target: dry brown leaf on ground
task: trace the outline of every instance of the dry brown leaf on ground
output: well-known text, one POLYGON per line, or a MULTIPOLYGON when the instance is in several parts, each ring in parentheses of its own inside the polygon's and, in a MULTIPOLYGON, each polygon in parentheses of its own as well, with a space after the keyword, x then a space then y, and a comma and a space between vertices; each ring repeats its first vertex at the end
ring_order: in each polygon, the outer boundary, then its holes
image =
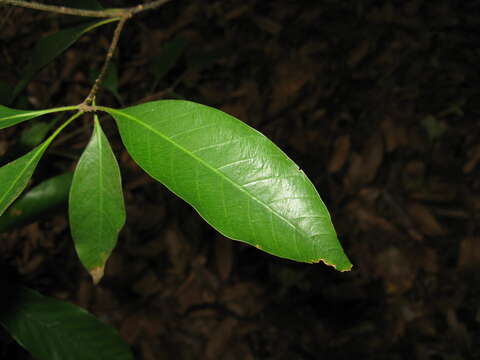
POLYGON ((144 318, 143 312, 138 312, 131 314, 124 319, 120 328, 119 332, 121 336, 127 343, 131 344, 135 343, 142 333, 143 331, 141 324, 143 321, 143 316, 144 318))
POLYGON ((359 153, 353 152, 350 157, 349 167, 348 168, 347 173, 343 181, 344 186, 347 191, 351 192, 357 190, 358 186, 362 184, 363 170, 364 163, 363 158, 359 153))
POLYGON ((300 91, 306 83, 314 77, 311 64, 292 61, 282 62, 278 64, 275 70, 275 74, 272 85, 273 89, 272 98, 268 111, 269 115, 274 115, 291 104, 299 94, 300 91))
POLYGON ((357 153, 353 152, 350 158, 350 164, 344 182, 344 186, 350 191, 356 191, 359 186, 369 183, 375 179, 378 170, 383 160, 383 142, 380 135, 372 135, 369 139, 361 155, 357 153))
POLYGON ((352 217, 357 220, 359 228, 365 231, 371 230, 376 228, 380 228, 385 231, 391 233, 400 234, 399 230, 391 222, 380 216, 374 211, 370 209, 364 204, 357 200, 352 200, 346 207, 352 217))
POLYGON ((160 242, 157 238, 157 243, 164 243, 171 262, 173 266, 172 272, 179 277, 184 277, 186 274, 188 266, 191 260, 192 250, 184 234, 180 230, 177 226, 170 226, 165 232, 160 242))
POLYGON ((177 290, 176 293, 177 300, 180 312, 185 312, 192 306, 196 304, 203 304, 215 302, 216 296, 215 296, 217 289, 218 291, 219 283, 218 278, 204 266, 205 260, 203 256, 197 256, 193 261, 191 270, 188 276, 177 290))
POLYGON ((383 159, 383 142, 381 136, 378 134, 371 136, 368 140, 364 151, 363 152, 363 180, 364 183, 369 183, 374 180, 377 174, 379 168, 382 163, 383 159))
POLYGON ((414 200, 422 201, 427 202, 450 202, 455 201, 458 197, 459 192, 457 188, 458 187, 453 184, 441 181, 444 179, 432 178, 427 184, 417 191, 410 194, 410 198, 414 200))
POLYGON ((158 277, 154 271, 148 270, 138 279, 135 282, 132 286, 132 290, 136 293, 144 297, 150 296, 160 291, 162 287, 162 285, 158 277))
POLYGON ((232 268, 233 259, 232 258, 232 240, 229 239, 221 235, 217 235, 215 242, 215 262, 218 274, 221 280, 224 281, 228 279, 230 275, 232 268))
POLYGON ((210 335, 206 345, 205 354, 206 359, 220 359, 224 357, 224 353, 227 349, 227 346, 232 336, 234 328, 237 324, 237 320, 232 318, 227 317, 216 327, 210 335))
POLYGON ((270 18, 264 16, 260 16, 259 15, 255 16, 252 16, 251 19, 258 27, 264 31, 273 35, 277 35, 281 32, 283 28, 282 24, 281 24, 270 18))
POLYGON ((227 306, 232 311, 241 316, 252 316, 263 310, 264 306, 263 291, 257 284, 248 282, 238 282, 225 288, 220 296, 219 301, 227 306))
POLYGON ((400 146, 407 144, 407 139, 406 132, 404 128, 400 127, 393 121, 391 117, 387 117, 381 122, 381 127, 385 141, 386 152, 391 152, 400 146))
POLYGON ((472 172, 473 171, 480 161, 480 145, 476 145, 468 152, 469 156, 468 161, 464 164, 463 171, 464 173, 468 174, 472 172))
POLYGON ((390 247, 376 256, 376 262, 377 266, 376 271, 376 275, 383 280, 386 292, 389 294, 396 294, 396 295, 404 293, 412 288, 416 275, 416 267, 410 256, 403 252, 398 248, 394 247, 390 247))
POLYGON ((478 271, 480 264, 480 237, 468 236, 463 238, 460 244, 460 248, 458 258, 458 268, 461 270, 473 270, 478 271))
POLYGON ((328 165, 328 173, 334 173, 341 169, 347 161, 349 153, 350 147, 350 135, 342 135, 335 140, 333 152, 328 165))
POLYGON ((369 51, 370 47, 370 41, 366 40, 364 40, 354 48, 351 50, 350 55, 347 60, 347 64, 352 68, 359 64, 367 55, 369 51))
POLYGON ((438 222, 436 218, 428 208, 424 205, 418 202, 412 202, 407 205, 407 211, 411 218, 417 225, 422 233, 428 236, 441 236, 446 234, 446 231, 442 225, 438 222))

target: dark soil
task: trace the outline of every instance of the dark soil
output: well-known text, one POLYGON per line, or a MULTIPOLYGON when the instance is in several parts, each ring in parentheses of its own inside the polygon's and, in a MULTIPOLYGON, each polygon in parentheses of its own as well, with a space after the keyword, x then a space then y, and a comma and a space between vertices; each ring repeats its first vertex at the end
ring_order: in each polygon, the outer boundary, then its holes
MULTIPOLYGON (((116 327, 140 359, 371 359, 412 359, 427 360, 480 358, 480 273, 480 88, 480 1, 371 1, 265 1, 257 0, 201 1, 175 0, 160 9, 140 15, 128 21, 114 60, 119 72, 119 93, 124 106, 164 98, 184 98, 223 109, 266 134, 299 164, 315 185, 330 210, 340 240, 355 267, 349 273, 339 273, 324 265, 299 264, 270 256, 252 247, 223 238, 208 226, 191 208, 141 171, 124 150, 113 122, 105 118, 102 123, 121 165, 128 219, 101 283, 95 287, 77 258, 70 235, 66 210, 46 215, 43 219, 0 235, 0 262, 21 282, 47 295, 77 303, 116 327), (155 82, 154 69, 166 55, 162 45, 178 36, 188 42, 184 52, 164 76, 155 82)), ((89 92, 92 75, 101 67, 115 25, 108 25, 87 34, 34 78, 17 102, 16 108, 42 108, 80 103, 89 92)), ((14 86, 21 77, 21 71, 37 39, 61 28, 71 18, 11 7, 0 7, 0 81, 14 86)), ((91 133, 89 117, 82 124, 67 129, 48 151, 34 175, 32 185, 72 169, 91 133)), ((20 134, 30 123, 0 131, 0 161, 4 163, 21 154, 20 134)), ((30 358, 7 334, 1 334, 3 359, 30 358)), ((106 89, 100 93, 96 103, 120 107, 119 100, 106 89)), ((111 1, 104 6, 122 7, 135 2, 111 1)))

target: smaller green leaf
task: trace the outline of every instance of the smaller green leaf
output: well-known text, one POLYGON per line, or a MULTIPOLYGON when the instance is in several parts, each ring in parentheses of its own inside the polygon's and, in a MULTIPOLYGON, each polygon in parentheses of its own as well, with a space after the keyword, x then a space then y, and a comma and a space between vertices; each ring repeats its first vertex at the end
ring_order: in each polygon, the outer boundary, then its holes
POLYGON ((117 162, 107 139, 102 130, 96 114, 93 135, 79 161, 75 171, 70 191, 69 204, 69 215, 72 235, 78 256, 85 267, 90 273, 96 284, 102 277, 105 264, 117 241, 118 234, 125 222, 125 213, 120 172, 117 162))
POLYGON ((39 71, 46 65, 47 65, 79 39, 83 34, 100 26, 117 20, 119 19, 106 19, 108 20, 92 21, 66 29, 64 29, 40 39, 35 46, 30 56, 30 61, 23 70, 21 79, 14 89, 10 102, 11 103, 25 87, 35 75, 39 71))
POLYGON ((0 233, 8 230, 14 227, 24 225, 36 220, 45 215, 50 213, 55 210, 60 206, 67 203, 68 199, 71 182, 74 174, 70 172, 53 177, 42 182, 16 200, 0 218, 0 233))
POLYGON ((45 143, 37 147, 25 155, 15 160, 0 168, 0 186, 1 190, 0 199, 0 216, 4 212, 13 201, 17 198, 27 185, 40 159, 49 144, 45 143))
POLYGON ((40 144, 46 137, 48 133, 62 117, 62 114, 55 116, 55 118, 48 122, 38 122, 34 124, 28 128, 22 131, 20 137, 20 145, 31 148, 40 144))
POLYGON ((101 322, 92 315, 83 309, 68 303, 44 296, 35 291, 19 286, 12 286, 6 289, 10 302, 2 311, 0 322, 18 343, 40 360, 133 360, 133 356, 128 346, 119 336, 115 329, 101 322))
POLYGON ((75 106, 70 106, 54 108, 39 110, 21 110, 9 108, 0 104, 0 130, 20 123, 29 120, 46 114, 71 110, 75 110, 79 107, 75 106))
POLYGON ((82 112, 78 112, 70 118, 63 124, 44 142, 25 155, 7 164, 0 168, 0 214, 1 216, 8 207, 21 193, 27 185, 40 159, 47 148, 54 139, 69 123, 82 114, 82 112))
POLYGON ((38 145, 42 141, 43 141, 50 128, 49 124, 45 122, 37 122, 30 127, 22 131, 20 137, 20 144, 26 146, 30 147, 38 145))

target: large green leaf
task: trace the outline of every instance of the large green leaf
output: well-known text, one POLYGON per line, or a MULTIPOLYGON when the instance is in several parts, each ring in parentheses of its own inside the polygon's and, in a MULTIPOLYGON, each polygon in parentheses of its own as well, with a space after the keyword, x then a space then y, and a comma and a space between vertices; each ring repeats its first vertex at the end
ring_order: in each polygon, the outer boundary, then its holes
POLYGON ((88 312, 72 304, 46 297, 32 290, 16 286, 10 289, 3 289, 8 292, 4 295, 8 297, 13 301, 1 310, 0 321, 17 342, 30 352, 36 359, 44 360, 134 360, 130 350, 113 328, 101 322, 88 312))
POLYGON ((54 139, 69 123, 82 114, 82 112, 79 112, 71 117, 54 132, 48 139, 25 155, 7 164, 0 168, 0 217, 11 203, 17 198, 27 185, 39 161, 46 149, 54 139))
POLYGON ((309 262, 321 261, 334 266, 339 270, 349 270, 351 266, 339 243, 327 209, 310 181, 297 165, 267 138, 241 121, 214 108, 186 101, 176 100, 166 100, 147 103, 120 110, 101 108, 113 115, 117 122, 123 142, 134 160, 148 173, 194 207, 204 219, 225 236, 248 243, 274 255, 298 261, 309 262))
POLYGON ((72 106, 61 107, 39 110, 21 110, 9 108, 0 104, 0 130, 17 124, 46 114, 64 111, 74 110, 78 107, 72 106))
POLYGON ((40 39, 34 47, 30 56, 30 60, 22 72, 22 78, 16 86, 12 95, 11 102, 16 98, 19 93, 23 90, 30 80, 34 77, 36 73, 62 53, 81 37, 85 33, 99 26, 118 20, 119 19, 108 19, 99 21, 97 20, 81 24, 70 28, 64 29, 40 39))
POLYGON ((20 226, 36 220, 46 215, 48 215, 62 205, 67 203, 71 181, 74 173, 70 172, 56 176, 42 182, 24 194, 13 203, 4 214, 0 216, 0 233, 8 230, 16 226, 20 226))
POLYGON ((93 135, 78 163, 70 189, 69 206, 69 213, 71 230, 77 253, 82 263, 90 273, 96 283, 102 278, 105 263, 117 241, 118 234, 125 222, 125 212, 120 173, 115 157, 101 128, 97 117, 95 115, 95 123, 93 135))

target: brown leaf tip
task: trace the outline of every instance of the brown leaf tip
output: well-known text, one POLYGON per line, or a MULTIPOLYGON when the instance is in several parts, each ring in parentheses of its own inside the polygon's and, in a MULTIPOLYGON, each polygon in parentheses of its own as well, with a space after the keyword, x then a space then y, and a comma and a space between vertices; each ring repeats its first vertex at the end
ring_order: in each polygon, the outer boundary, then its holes
POLYGON ((93 280, 93 282, 96 286, 98 284, 103 277, 104 275, 104 266, 94 267, 90 272, 90 274, 93 280))

